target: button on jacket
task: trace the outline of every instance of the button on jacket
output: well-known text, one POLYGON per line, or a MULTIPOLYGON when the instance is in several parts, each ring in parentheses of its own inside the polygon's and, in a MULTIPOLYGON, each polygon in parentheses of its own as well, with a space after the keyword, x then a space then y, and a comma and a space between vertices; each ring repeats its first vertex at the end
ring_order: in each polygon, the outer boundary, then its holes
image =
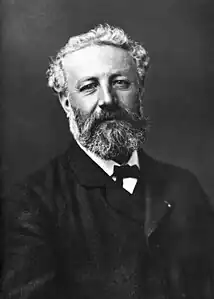
POLYGON ((3 298, 20 299, 87 299, 122 299, 135 298, 139 299, 214 298, 213 264, 214 240, 214 218, 208 200, 195 177, 189 171, 154 160, 143 151, 138 152, 141 174, 132 195, 115 182, 74 142, 64 154, 54 159, 42 169, 31 175, 23 182, 13 187, 5 198, 3 207, 4 217, 5 240, 3 274, 3 298))

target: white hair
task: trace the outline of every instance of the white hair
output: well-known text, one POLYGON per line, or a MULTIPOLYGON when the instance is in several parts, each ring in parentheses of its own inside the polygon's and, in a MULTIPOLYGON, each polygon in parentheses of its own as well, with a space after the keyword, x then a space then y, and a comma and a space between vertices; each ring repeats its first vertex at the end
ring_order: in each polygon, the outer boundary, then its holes
POLYGON ((110 45, 121 48, 127 50, 133 59, 136 64, 139 79, 143 87, 146 71, 148 69, 149 61, 149 57, 147 52, 143 45, 133 40, 120 28, 114 27, 106 24, 104 25, 99 25, 86 33, 76 36, 70 38, 67 43, 58 53, 55 59, 51 59, 49 67, 47 71, 48 84, 53 90, 61 95, 67 95, 68 92, 67 87, 67 79, 65 71, 63 67, 63 60, 66 55, 91 45, 110 45))

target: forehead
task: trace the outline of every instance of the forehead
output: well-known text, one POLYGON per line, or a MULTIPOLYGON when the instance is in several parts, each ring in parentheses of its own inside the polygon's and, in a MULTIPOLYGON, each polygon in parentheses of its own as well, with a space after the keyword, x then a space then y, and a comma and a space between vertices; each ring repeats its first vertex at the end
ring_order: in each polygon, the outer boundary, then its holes
POLYGON ((132 57, 126 50, 112 46, 104 45, 92 45, 67 55, 64 59, 63 64, 66 71, 68 75, 68 79, 78 80, 85 77, 97 77, 107 74, 112 74, 117 72, 124 73, 131 73, 136 74, 136 66, 132 57))

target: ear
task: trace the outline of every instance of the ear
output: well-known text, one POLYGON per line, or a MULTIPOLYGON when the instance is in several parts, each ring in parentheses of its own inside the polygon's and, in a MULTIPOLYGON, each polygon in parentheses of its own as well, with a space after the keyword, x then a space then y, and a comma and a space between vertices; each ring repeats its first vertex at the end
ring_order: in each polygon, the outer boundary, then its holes
POLYGON ((58 94, 60 95, 58 95, 60 103, 67 116, 70 114, 71 107, 70 105, 69 98, 63 95, 58 94))

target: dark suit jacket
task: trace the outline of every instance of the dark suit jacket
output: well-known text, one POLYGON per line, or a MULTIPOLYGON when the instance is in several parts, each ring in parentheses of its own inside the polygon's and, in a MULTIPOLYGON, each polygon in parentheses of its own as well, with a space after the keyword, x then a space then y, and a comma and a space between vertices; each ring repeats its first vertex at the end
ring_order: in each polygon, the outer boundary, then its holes
POLYGON ((137 185, 140 193, 132 195, 120 187, 77 146, 74 142, 66 153, 51 161, 46 167, 27 178, 25 182, 12 188, 4 203, 5 237, 5 247, 3 285, 4 298, 38 299, 71 299, 112 299, 141 298, 145 299, 176 298, 214 298, 213 262, 214 224, 213 215, 207 199, 196 178, 188 171, 153 160, 142 151, 139 154, 141 170, 141 177, 137 185))

